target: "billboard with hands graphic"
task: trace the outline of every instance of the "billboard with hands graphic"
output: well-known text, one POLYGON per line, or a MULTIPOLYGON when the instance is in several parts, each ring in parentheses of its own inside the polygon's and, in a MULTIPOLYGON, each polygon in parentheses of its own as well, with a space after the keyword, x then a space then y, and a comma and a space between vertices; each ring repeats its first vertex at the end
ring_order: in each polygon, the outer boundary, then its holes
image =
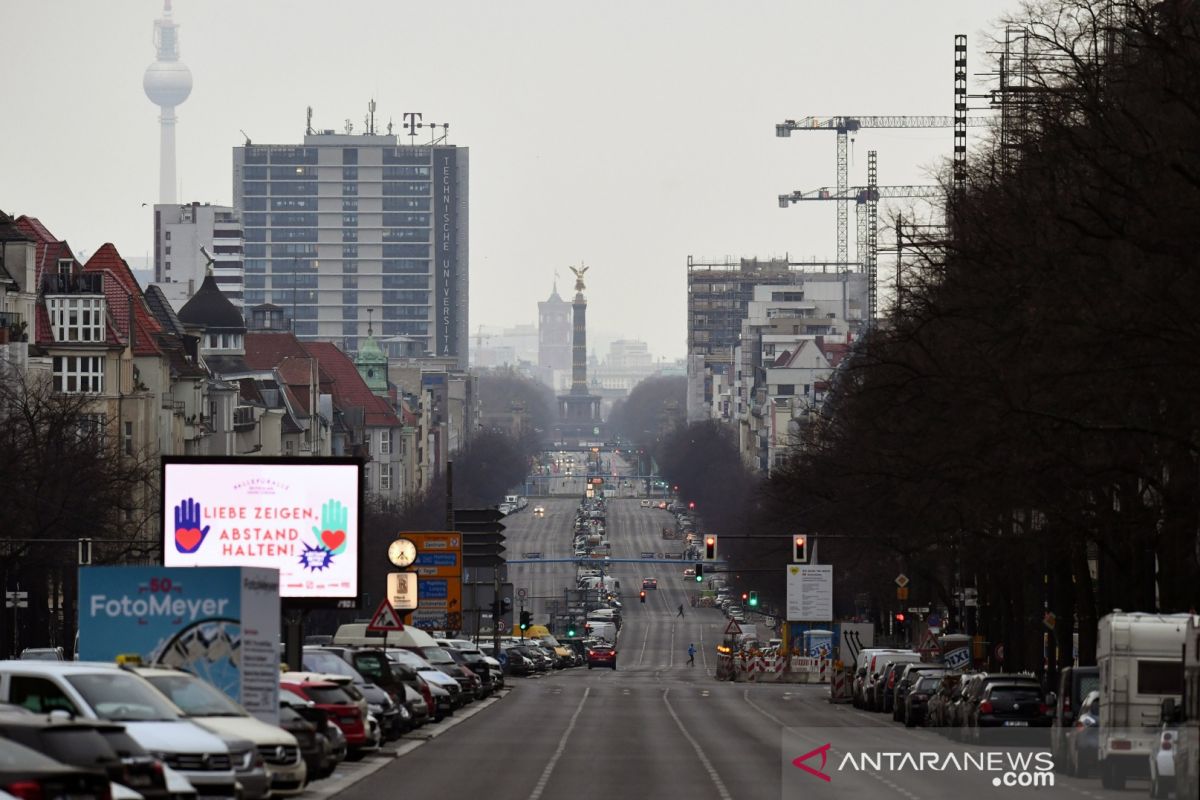
POLYGON ((280 572, 280 596, 286 599, 321 601, 358 600, 359 591, 362 463, 357 459, 306 458, 167 457, 163 459, 162 485, 164 565, 171 567, 214 566, 270 567, 280 572))

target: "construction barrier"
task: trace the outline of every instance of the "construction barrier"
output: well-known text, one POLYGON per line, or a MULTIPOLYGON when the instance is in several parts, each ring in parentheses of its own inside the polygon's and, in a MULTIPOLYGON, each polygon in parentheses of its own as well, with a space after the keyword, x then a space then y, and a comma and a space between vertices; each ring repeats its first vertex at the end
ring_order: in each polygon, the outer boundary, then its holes
POLYGON ((820 683, 830 683, 830 660, 823 658, 773 656, 753 655, 742 653, 732 659, 733 679, 738 682, 820 683))
POLYGON ((839 661, 834 663, 830 675, 830 703, 836 703, 851 702, 851 691, 850 670, 846 669, 842 663, 839 661))

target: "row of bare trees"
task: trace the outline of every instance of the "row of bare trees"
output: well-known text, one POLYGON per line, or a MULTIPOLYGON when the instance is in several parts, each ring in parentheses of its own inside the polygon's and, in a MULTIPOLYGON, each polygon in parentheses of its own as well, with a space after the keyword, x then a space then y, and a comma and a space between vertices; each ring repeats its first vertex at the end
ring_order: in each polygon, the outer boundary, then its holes
MULTIPOLYGON (((695 458, 696 425, 678 432, 679 455, 660 457, 665 469, 732 529, 760 533, 816 532, 822 561, 835 563, 837 613, 866 613, 885 625, 908 605, 948 608, 953 626, 981 636, 996 667, 1001 644, 1005 668, 1051 669, 1077 655, 1084 664, 1094 657, 1097 620, 1112 609, 1176 612, 1200 607, 1200 217, 1200 3, 1105 0, 1054 0, 1029 7, 1008 25, 1025 31, 1029 46, 1021 67, 1023 89, 970 169, 964 190, 950 195, 946 229, 910 238, 904 253, 904 293, 837 371, 829 398, 788 459, 757 491, 742 490, 743 479, 705 478, 695 458), (909 599, 899 601, 892 580, 901 571, 911 578, 909 599)), ((768 541, 740 549, 742 569, 779 566, 785 542, 768 541)), ((742 474, 726 443, 716 448, 720 469, 742 474)))
MULTIPOLYGON (((786 468, 773 475, 768 494, 774 507, 794 508, 811 530, 868 542, 887 559, 885 574, 900 568, 912 577, 914 597, 959 610, 964 587, 979 591, 977 633, 1006 647, 1006 666, 1041 668, 1044 633, 1052 637, 1046 666, 1070 659, 1076 631, 1081 660, 1093 657, 1097 619, 1109 610, 1183 611, 1200 602, 1200 232, 1200 5, 1190 2, 1141 3, 1110 0, 1057 0, 1028 8, 1018 24, 1030 42, 1020 106, 981 154, 962 194, 950 197, 947 233, 916 240, 906 253, 905 292, 893 313, 869 334, 841 370, 823 412, 786 468)), ((871 590, 882 596, 892 588, 879 582, 871 590)))

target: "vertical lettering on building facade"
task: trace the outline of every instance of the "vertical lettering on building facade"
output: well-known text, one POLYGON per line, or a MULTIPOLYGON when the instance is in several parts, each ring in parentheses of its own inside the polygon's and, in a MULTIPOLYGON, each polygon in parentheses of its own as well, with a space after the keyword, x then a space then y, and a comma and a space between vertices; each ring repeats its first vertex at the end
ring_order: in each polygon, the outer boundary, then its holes
POLYGON ((453 148, 436 148, 435 153, 436 230, 435 245, 438 300, 436 325, 438 329, 436 353, 449 357, 457 352, 456 334, 453 317, 456 298, 455 276, 457 247, 455 234, 456 224, 455 171, 456 153, 453 148))

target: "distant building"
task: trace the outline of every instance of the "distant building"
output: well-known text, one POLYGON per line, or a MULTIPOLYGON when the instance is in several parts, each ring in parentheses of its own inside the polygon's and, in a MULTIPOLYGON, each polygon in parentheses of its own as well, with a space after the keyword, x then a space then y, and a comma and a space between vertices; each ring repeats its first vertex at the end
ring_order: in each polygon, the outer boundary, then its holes
POLYGON ((212 270, 216 285, 236 309, 242 309, 244 301, 244 245, 241 215, 231 207, 195 202, 189 204, 156 204, 154 208, 154 281, 174 308, 179 309, 193 296, 205 280, 209 256, 212 260, 212 270))
POLYGON ((309 130, 301 144, 250 144, 233 148, 234 204, 243 215, 245 236, 246 304, 272 303, 295 313, 295 334, 299 339, 333 341, 348 353, 356 351, 369 326, 365 308, 376 308, 375 331, 384 338, 403 336, 419 342, 423 354, 452 359, 465 369, 468 353, 468 149, 452 145, 403 144, 397 136, 309 130))
POLYGON ((538 302, 538 377, 556 391, 564 391, 569 388, 572 363, 572 306, 558 294, 556 282, 547 301, 538 302))
MULTIPOLYGON (((756 258, 728 259, 721 261, 702 261, 688 257, 688 420, 693 421, 731 414, 731 387, 735 380, 734 353, 740 338, 742 325, 757 286, 800 286, 807 283, 813 286, 832 286, 841 298, 837 309, 838 315, 856 330, 863 320, 867 301, 865 276, 860 273, 818 273, 794 269, 787 259, 760 260, 756 258)), ((805 290, 797 289, 800 300, 805 290)))

